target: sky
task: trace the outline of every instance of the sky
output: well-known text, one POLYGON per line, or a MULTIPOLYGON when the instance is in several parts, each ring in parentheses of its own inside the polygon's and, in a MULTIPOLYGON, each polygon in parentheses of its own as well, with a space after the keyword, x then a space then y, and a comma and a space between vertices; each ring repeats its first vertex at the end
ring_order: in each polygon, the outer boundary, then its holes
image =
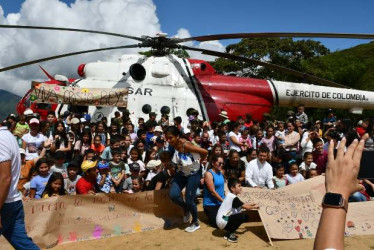
MULTIPOLYGON (((79 28, 121 33, 138 36, 145 35, 154 35, 159 32, 163 32, 181 37, 195 36, 211 34, 249 32, 321 32, 344 33, 374 33, 374 17, 372 13, 374 6, 374 1, 370 0, 351 1, 345 0, 323 0, 307 1, 285 0, 264 0, 260 1, 244 0, 207 0, 203 1, 151 0, 0 0, 0 24, 36 25, 79 28)), ((120 38, 67 32, 11 30, 0 31, 0 68, 21 62, 49 56, 82 50, 128 44, 134 42, 120 38)), ((116 60, 122 53, 136 53, 135 49, 126 51, 104 52, 57 60, 52 62, 41 63, 52 75, 61 74, 71 77, 76 77, 76 68, 80 63, 101 60, 116 60)), ((0 73, 1 81, 0 89, 4 89, 21 96, 29 88, 31 80, 45 79, 40 69, 35 65, 11 71, 0 73)), ((332 39, 322 39, 321 42, 332 51, 345 49, 363 43, 370 42, 366 40, 332 39)), ((238 42, 238 40, 204 42, 202 43, 189 43, 185 45, 222 51, 228 44, 238 42)), ((211 59, 196 52, 189 53, 192 58, 211 59)))

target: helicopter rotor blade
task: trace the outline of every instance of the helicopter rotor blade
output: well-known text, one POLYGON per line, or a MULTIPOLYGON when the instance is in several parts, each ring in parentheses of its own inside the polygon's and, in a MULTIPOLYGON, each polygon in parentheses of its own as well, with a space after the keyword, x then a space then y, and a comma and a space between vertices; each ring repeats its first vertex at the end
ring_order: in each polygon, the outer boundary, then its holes
POLYGON ((309 80, 325 85, 333 87, 345 88, 349 88, 350 87, 328 80, 319 77, 304 73, 291 69, 273 64, 260 61, 253 59, 222 52, 215 51, 203 49, 195 48, 187 46, 180 46, 180 48, 188 50, 197 51, 202 52, 203 54, 220 57, 237 61, 241 61, 261 66, 275 70, 290 74, 304 79, 309 80))
POLYGON ((75 52, 64 54, 48 57, 22 63, 18 64, 17 64, 3 68, 0 68, 0 72, 2 72, 14 69, 19 68, 30 65, 42 62, 60 58, 72 56, 82 54, 95 52, 112 50, 119 49, 131 48, 135 48, 139 47, 139 44, 134 44, 132 45, 120 46, 112 47, 97 49, 88 50, 75 52))
POLYGON ((281 37, 304 38, 335 38, 358 39, 374 39, 374 34, 362 34, 340 33, 301 33, 295 32, 291 33, 283 32, 270 32, 266 33, 244 33, 222 34, 210 35, 190 37, 188 38, 176 39, 176 41, 180 43, 184 42, 193 41, 203 42, 215 40, 236 39, 249 38, 266 37, 270 38, 271 37, 281 37))
POLYGON ((125 38, 127 38, 139 41, 145 41, 145 39, 138 37, 126 35, 115 33, 99 31, 89 30, 81 29, 67 28, 57 27, 37 26, 32 26, 12 25, 0 25, 0 28, 4 28, 21 29, 31 29, 50 30, 70 31, 76 32, 80 32, 91 33, 107 35, 120 37, 125 38))

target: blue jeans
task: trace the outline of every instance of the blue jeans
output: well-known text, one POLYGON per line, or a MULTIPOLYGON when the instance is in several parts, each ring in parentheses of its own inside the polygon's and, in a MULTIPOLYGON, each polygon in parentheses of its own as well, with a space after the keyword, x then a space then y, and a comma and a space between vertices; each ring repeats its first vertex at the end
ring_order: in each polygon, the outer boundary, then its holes
POLYGON ((362 202, 367 201, 366 197, 361 193, 360 192, 356 192, 352 194, 349 198, 349 202, 362 202))
POLYGON ((37 249, 41 249, 36 245, 34 244, 31 238, 27 236, 27 233, 25 228, 24 217, 24 213, 22 201, 18 201, 10 203, 4 203, 3 207, 1 211, 1 219, 2 227, 0 230, 0 235, 3 235, 8 241, 15 249, 30 249, 32 250, 37 249))
POLYGON ((198 221, 197 214, 197 207, 194 201, 198 187, 199 187, 201 176, 200 172, 188 176, 184 176, 177 172, 174 176, 173 181, 171 185, 170 192, 170 197, 172 201, 183 208, 185 212, 190 212, 192 216, 192 223, 196 223, 198 221), (181 192, 184 187, 186 187, 185 194, 185 201, 182 199, 181 192))

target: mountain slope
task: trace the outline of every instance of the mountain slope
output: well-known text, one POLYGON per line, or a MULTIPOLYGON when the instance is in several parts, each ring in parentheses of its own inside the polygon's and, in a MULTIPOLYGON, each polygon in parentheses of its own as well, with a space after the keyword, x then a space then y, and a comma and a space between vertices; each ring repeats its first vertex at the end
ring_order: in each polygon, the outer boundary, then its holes
POLYGON ((0 90, 0 119, 2 120, 6 118, 10 113, 16 113, 16 106, 19 101, 20 101, 21 97, 18 96, 4 90, 0 90))

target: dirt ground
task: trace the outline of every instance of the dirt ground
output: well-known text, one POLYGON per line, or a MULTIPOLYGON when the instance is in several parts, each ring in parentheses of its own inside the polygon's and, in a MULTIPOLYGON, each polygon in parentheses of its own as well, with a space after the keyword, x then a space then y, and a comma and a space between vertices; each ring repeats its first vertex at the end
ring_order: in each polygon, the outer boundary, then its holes
MULTIPOLYGON (((87 241, 76 243, 65 244, 57 246, 52 249, 70 249, 130 249, 182 249, 197 250, 226 249, 230 248, 235 249, 254 249, 258 250, 263 249, 285 249, 289 250, 298 249, 313 249, 314 239, 292 240, 273 240, 274 247, 271 247, 265 231, 257 212, 250 212, 250 218, 251 222, 243 224, 237 231, 239 238, 238 243, 230 243, 223 239, 223 232, 207 225, 207 218, 199 205, 199 218, 201 221, 201 229, 193 233, 188 233, 184 232, 185 225, 180 225, 179 227, 168 230, 160 229, 153 231, 109 238, 105 239, 87 241)), ((358 250, 370 249, 374 249, 374 235, 367 236, 345 237, 345 245, 346 249, 358 250)))

